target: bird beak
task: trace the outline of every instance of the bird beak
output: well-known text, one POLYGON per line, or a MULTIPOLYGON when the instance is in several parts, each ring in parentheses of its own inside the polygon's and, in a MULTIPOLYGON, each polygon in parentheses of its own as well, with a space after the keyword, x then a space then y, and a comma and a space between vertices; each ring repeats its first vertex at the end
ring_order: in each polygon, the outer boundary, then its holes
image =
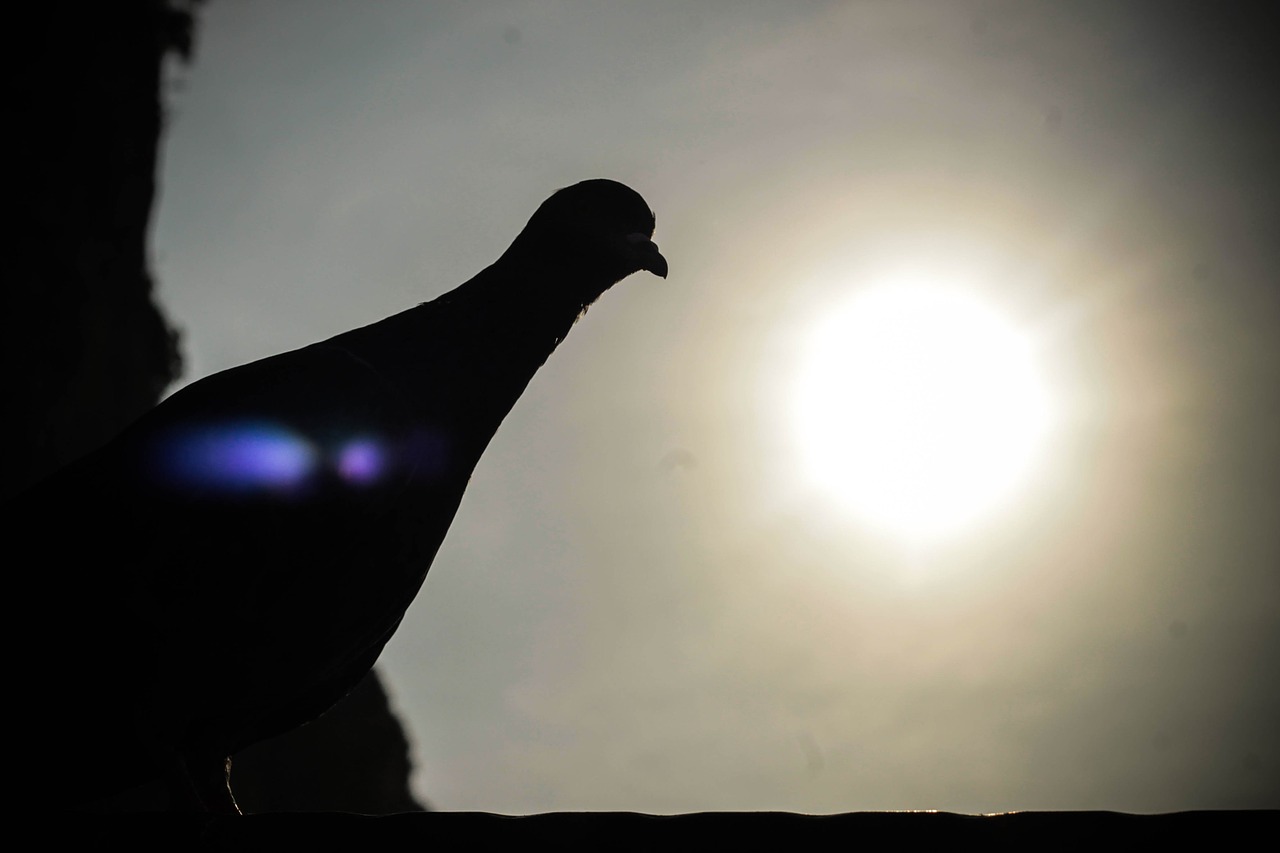
POLYGON ((640 233, 633 233, 626 236, 629 253, 639 269, 646 270, 665 279, 668 274, 668 264, 656 245, 647 235, 640 233))

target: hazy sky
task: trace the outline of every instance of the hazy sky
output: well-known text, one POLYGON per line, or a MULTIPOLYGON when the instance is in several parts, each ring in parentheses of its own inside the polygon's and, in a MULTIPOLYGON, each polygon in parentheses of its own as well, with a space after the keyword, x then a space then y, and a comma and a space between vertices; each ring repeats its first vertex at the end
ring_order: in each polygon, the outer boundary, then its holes
POLYGON ((611 177, 636 187, 654 207, 671 277, 633 276, 602 297, 537 376, 485 455, 425 587, 379 664, 414 740, 418 792, 438 808, 517 812, 568 810, 1114 809, 1136 811, 1280 806, 1280 304, 1274 59, 1262 60, 1262 30, 1201 4, 997 2, 380 2, 211 0, 200 12, 195 63, 173 69, 154 251, 162 301, 183 332, 189 379, 367 323, 451 289, 495 259, 552 190, 588 177, 611 177), (958 530, 924 543, 881 529, 816 483, 795 400, 820 322, 903 272, 972 294, 1029 340, 1052 414, 1038 452, 1005 503, 958 530))

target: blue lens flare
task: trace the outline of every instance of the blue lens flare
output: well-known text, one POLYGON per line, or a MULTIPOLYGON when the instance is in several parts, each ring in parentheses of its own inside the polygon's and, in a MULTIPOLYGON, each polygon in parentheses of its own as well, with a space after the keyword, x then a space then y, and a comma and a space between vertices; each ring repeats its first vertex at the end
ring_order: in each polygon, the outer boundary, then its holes
POLYGON ((276 422, 254 420, 183 426, 171 430, 151 443, 149 455, 150 477, 164 488, 181 492, 232 495, 268 494, 293 499, 315 498, 342 486, 361 490, 402 478, 430 481, 441 474, 447 463, 447 442, 438 433, 418 431, 394 441, 368 433, 326 436, 323 442, 276 422))
POLYGON ((304 484, 315 468, 319 454, 310 442, 285 428, 269 423, 242 422, 195 427, 173 433, 159 444, 158 473, 164 480, 177 487, 222 491, 291 490, 304 484))
POLYGON ((348 442, 338 450, 335 460, 335 467, 340 477, 350 483, 363 486, 372 484, 381 478, 387 466, 387 453, 383 445, 373 438, 363 437, 348 442))

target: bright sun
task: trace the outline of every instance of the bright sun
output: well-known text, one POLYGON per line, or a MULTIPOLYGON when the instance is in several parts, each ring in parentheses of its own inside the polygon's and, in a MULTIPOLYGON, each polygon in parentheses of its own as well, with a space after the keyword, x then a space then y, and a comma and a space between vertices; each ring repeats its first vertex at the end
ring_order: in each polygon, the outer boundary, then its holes
POLYGON ((868 521, 910 541, 925 541, 960 531, 1007 500, 1024 481, 1042 446, 1048 427, 1048 398, 1029 340, 987 304, 962 290, 912 282, 900 282, 865 291, 825 317, 812 332, 799 376, 794 414, 805 469, 810 481, 868 521))

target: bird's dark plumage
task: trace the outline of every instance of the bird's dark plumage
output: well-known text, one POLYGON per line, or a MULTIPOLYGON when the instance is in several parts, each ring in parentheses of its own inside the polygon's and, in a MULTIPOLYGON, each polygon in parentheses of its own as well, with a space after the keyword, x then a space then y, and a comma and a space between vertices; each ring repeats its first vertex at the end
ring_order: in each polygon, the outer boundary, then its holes
POLYGON ((74 806, 150 779, 165 778, 191 804, 230 808, 221 774, 225 756, 313 719, 345 695, 371 667, 415 596, 456 512, 474 465, 528 382, 589 304, 614 283, 641 269, 666 277, 667 263, 652 242, 654 215, 639 194, 616 182, 594 179, 560 190, 543 203, 502 258, 466 283, 429 303, 322 342, 210 376, 179 391, 109 444, 18 499, 9 513, 15 540, 32 548, 26 617, 41 620, 31 683, 44 685, 29 705, 33 794, 56 806, 74 806))

